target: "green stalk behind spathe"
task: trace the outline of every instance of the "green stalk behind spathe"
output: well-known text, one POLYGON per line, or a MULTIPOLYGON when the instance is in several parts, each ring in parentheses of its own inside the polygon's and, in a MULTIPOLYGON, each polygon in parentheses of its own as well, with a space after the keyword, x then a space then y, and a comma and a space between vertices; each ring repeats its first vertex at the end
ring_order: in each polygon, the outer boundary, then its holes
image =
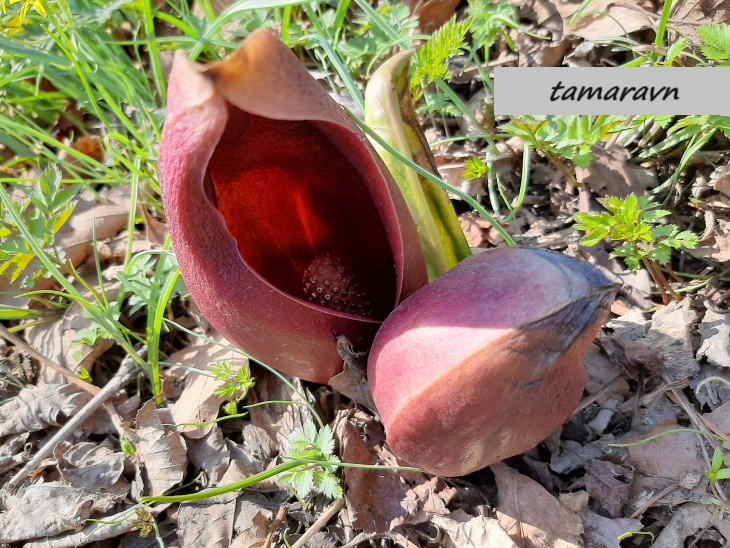
MULTIPOLYGON (((430 281, 434 280, 471 254, 454 210, 446 192, 405 165, 376 141, 371 142, 397 183, 406 201, 417 228, 421 245, 426 261, 430 281)), ((383 64, 374 74, 367 86, 365 96, 365 121, 377 134, 396 150, 422 167, 432 172, 436 170, 428 145, 422 134, 409 90, 408 75, 412 51, 397 54, 383 64)))

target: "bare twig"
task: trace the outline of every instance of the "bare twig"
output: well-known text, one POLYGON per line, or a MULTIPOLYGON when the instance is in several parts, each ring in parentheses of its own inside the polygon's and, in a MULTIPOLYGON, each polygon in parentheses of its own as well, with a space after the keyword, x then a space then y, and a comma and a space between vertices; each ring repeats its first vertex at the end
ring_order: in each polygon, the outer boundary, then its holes
POLYGON ((629 519, 637 519, 648 509, 663 498, 668 495, 679 487, 679 484, 675 484, 669 486, 663 490, 659 492, 653 496, 643 505, 635 510, 629 517, 629 519))
POLYGON ((169 507, 169 503, 148 508, 139 505, 128 509, 115 515, 106 517, 103 521, 90 524, 80 531, 63 536, 41 540, 24 544, 25 548, 74 548, 78 546, 107 539, 113 538, 132 531, 139 527, 136 510, 142 508, 152 516, 156 516, 169 507))
POLYGON ((575 410, 571 416, 572 417, 576 415, 581 411, 593 403, 602 396, 609 394, 618 386, 619 382, 624 378, 621 374, 612 379, 593 394, 583 399, 575 410))
POLYGON ((269 532, 262 548, 271 548, 273 538, 278 528, 285 524, 288 511, 287 507, 283 504, 279 509, 279 510, 269 529, 269 532))
POLYGON ((120 389, 124 387, 136 374, 138 370, 134 360, 128 355, 122 362, 118 370, 113 377, 94 397, 51 438, 21 470, 6 484, 7 488, 14 489, 33 471, 40 462, 51 454, 58 443, 64 440, 74 432, 112 396, 120 389))
POLYGON ((316 521, 312 525, 292 546, 292 548, 303 548, 313 535, 323 527, 344 507, 345 503, 344 496, 336 501, 325 510, 322 513, 316 521))
POLYGON ((93 394, 98 394, 101 389, 87 382, 80 379, 72 372, 42 355, 18 337, 9 332, 5 327, 0 324, 0 334, 4 338, 12 343, 24 352, 37 360, 42 364, 56 371, 65 377, 70 382, 93 394))
MULTIPOLYGON (((668 397, 682 408, 688 416, 694 427, 701 432, 710 432, 706 422, 687 399, 684 393, 673 387, 669 389, 668 397)), ((707 441, 714 450, 720 443, 712 438, 707 439, 703 436, 698 435, 700 444, 708 469, 711 469, 711 456, 707 454, 703 441, 707 441)), ((727 504, 728 500, 726 495, 719 483, 715 482, 714 487, 717 495, 723 502, 727 504)), ((671 379, 666 375, 663 376, 664 381, 670 384, 671 379)))

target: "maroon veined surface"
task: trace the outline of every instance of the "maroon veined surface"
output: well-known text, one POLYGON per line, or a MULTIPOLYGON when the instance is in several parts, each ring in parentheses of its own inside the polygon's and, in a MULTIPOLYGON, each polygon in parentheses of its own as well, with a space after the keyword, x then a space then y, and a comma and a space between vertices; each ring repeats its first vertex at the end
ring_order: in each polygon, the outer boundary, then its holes
POLYGON ((178 52, 170 79, 168 111, 160 149, 160 171, 162 195, 173 245, 191 295, 209 322, 229 340, 256 359, 289 374, 324 384, 342 370, 342 361, 336 350, 336 336, 346 335, 357 348, 368 348, 380 323, 397 303, 427 282, 425 266, 413 223, 397 187, 360 131, 318 85, 285 46, 266 31, 256 31, 230 58, 205 68, 191 63, 178 52), (338 303, 316 299, 318 285, 328 281, 347 294, 338 303))
POLYGON ((605 319, 616 287, 593 266, 555 253, 537 249, 505 248, 482 253, 467 259, 402 303, 383 325, 375 339, 367 370, 373 398, 385 424, 387 440, 394 453, 409 463, 441 476, 461 476, 532 448, 568 419, 580 399, 586 378, 580 359, 605 319))

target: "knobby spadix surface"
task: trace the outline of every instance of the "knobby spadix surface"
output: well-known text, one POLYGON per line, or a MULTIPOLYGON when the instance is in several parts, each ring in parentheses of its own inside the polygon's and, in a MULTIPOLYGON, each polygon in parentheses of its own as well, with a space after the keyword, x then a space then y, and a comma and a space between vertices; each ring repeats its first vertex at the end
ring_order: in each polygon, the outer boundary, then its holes
POLYGON ((402 303, 384 323, 375 340, 368 363, 368 376, 374 401, 385 424, 387 440, 394 453, 410 463, 438 475, 455 476, 464 475, 532 448, 566 421, 580 400, 586 378, 580 359, 607 316, 617 286, 593 266, 555 252, 523 248, 501 248, 478 254, 464 261, 402 303))
POLYGON ((182 52, 177 52, 170 80, 168 110, 160 152, 160 171, 163 199, 173 243, 187 287, 206 318, 223 335, 254 358, 287 373, 318 382, 326 382, 343 368, 336 346, 336 337, 343 334, 358 348, 367 349, 379 325, 400 301, 427 282, 426 269, 414 225, 395 183, 361 132, 302 66, 290 49, 264 29, 252 33, 237 51, 222 61, 206 66, 190 63, 182 52))

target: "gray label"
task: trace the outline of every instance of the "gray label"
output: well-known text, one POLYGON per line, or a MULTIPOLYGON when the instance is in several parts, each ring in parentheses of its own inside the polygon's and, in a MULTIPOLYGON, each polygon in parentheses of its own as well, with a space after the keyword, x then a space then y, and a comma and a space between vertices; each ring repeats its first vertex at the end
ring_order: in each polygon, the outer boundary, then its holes
POLYGON ((544 67, 526 68, 496 67, 494 73, 494 104, 495 114, 502 115, 532 114, 537 115, 602 114, 651 115, 667 114, 686 115, 714 114, 719 115, 730 114, 730 70, 722 67, 684 68, 639 67, 635 68, 562 68, 544 67))

